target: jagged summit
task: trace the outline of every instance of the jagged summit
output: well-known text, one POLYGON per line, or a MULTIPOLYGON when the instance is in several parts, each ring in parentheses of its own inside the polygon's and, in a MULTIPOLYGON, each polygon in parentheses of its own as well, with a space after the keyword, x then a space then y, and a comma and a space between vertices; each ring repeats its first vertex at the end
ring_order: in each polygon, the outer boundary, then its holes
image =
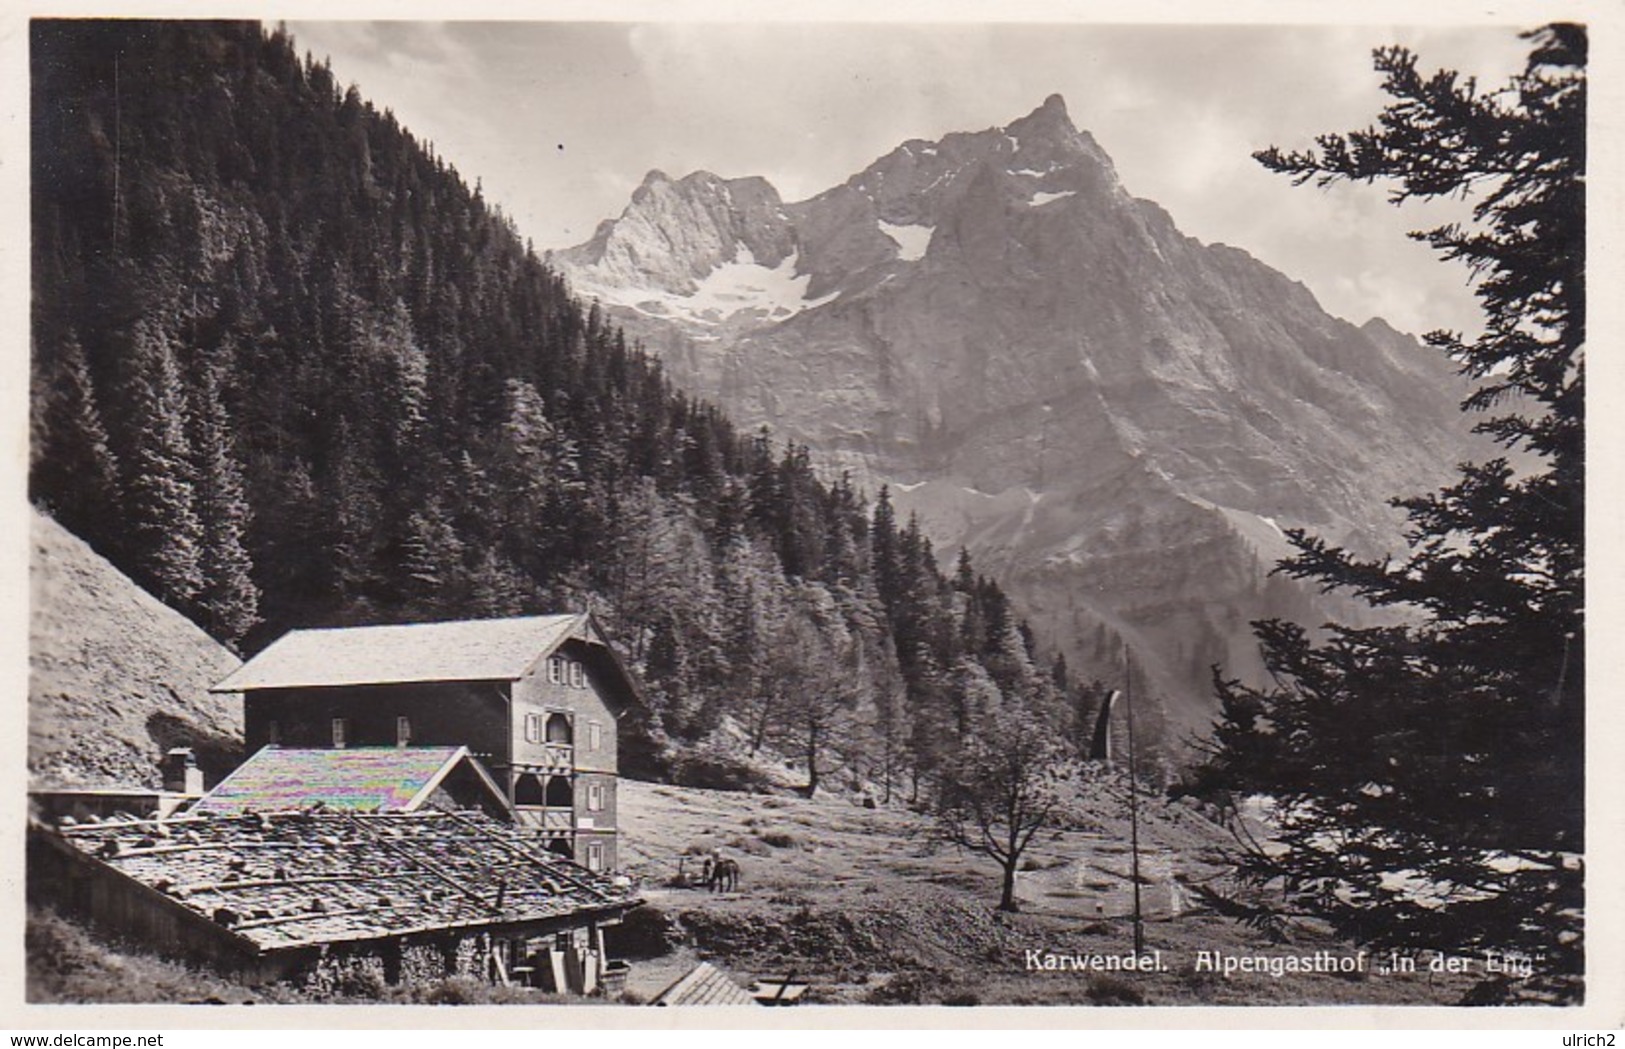
POLYGON ((1018 131, 1036 135, 1067 135, 1076 134, 1078 130, 1072 122, 1064 98, 1056 92, 1048 96, 1041 105, 1030 113, 1007 126, 1007 132, 1014 134, 1018 131))
POLYGON ((708 171, 695 171, 674 181, 664 172, 655 168, 647 173, 619 218, 601 223, 590 242, 552 255, 553 261, 568 271, 592 270, 593 276, 582 290, 606 298, 605 289, 631 286, 648 287, 679 296, 699 295, 706 278, 725 266, 739 264, 777 269, 794 254, 794 246, 778 190, 759 175, 727 180, 708 171))

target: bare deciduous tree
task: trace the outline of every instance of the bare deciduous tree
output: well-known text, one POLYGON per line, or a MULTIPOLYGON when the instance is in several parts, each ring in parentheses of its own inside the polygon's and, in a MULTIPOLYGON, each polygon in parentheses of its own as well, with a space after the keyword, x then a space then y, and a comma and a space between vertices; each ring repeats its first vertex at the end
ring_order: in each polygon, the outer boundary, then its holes
POLYGON ((979 722, 945 763, 939 790, 936 814, 939 831, 949 841, 969 851, 995 860, 1003 870, 1000 910, 1016 911, 1015 880, 1020 860, 1039 831, 1053 822, 1060 802, 1060 787, 1067 770, 1065 749, 1055 732, 1018 697, 1009 699, 979 722))

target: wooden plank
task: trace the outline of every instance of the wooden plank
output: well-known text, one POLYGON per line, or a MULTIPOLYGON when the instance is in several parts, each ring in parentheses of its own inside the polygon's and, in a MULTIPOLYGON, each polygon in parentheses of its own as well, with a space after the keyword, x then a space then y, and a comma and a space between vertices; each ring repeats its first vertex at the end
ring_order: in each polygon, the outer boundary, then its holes
POLYGON ((350 916, 380 913, 382 908, 359 907, 350 909, 316 912, 304 912, 293 915, 286 915, 264 919, 256 919, 239 922, 230 928, 234 930, 252 929, 285 924, 291 924, 303 921, 318 921, 350 916))
POLYGON ((566 992, 568 986, 564 957, 564 952, 554 947, 548 947, 549 966, 553 981, 553 991, 560 993, 566 992))
POLYGON ((55 826, 58 832, 67 835, 79 835, 95 832, 154 825, 172 826, 208 822, 209 817, 192 815, 193 816, 173 816, 168 818, 150 819, 120 820, 109 819, 94 823, 78 823, 71 826, 55 826))
POLYGON ((511 986, 504 962, 497 944, 493 943, 490 952, 490 957, 494 964, 501 985, 505 987, 511 986))
POLYGON ((114 860, 190 852, 226 850, 233 851, 247 851, 303 848, 303 843, 276 842, 207 842, 159 846, 123 851, 108 857, 97 855, 97 859, 114 860))
POLYGON ((325 884, 349 884, 372 881, 395 881, 414 876, 412 872, 345 876, 320 876, 282 879, 266 878, 227 882, 197 883, 175 886, 172 890, 176 895, 210 893, 223 894, 234 891, 255 888, 325 884))

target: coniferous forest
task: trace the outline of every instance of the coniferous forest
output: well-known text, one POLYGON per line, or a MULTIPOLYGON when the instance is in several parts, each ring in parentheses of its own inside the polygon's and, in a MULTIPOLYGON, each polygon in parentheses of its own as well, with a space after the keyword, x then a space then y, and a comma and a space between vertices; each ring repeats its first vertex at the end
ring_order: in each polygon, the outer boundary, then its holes
POLYGON ((944 575, 916 521, 897 521, 887 496, 820 479, 806 449, 735 431, 716 409, 676 391, 656 363, 568 289, 466 177, 285 35, 250 23, 37 21, 32 26, 33 198, 32 499, 161 599, 246 656, 292 627, 509 615, 592 608, 643 675, 653 708, 638 733, 649 770, 720 786, 737 772, 724 755, 768 748, 796 759, 812 789, 859 777, 889 794, 917 794, 988 709, 1017 703, 1076 740, 1093 696, 1046 652, 967 556, 944 575))

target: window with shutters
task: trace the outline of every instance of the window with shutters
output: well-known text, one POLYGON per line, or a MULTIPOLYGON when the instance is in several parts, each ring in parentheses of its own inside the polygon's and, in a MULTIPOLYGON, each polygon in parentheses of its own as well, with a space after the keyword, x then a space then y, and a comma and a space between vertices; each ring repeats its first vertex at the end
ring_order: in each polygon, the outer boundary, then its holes
POLYGON ((407 716, 398 716, 396 726, 397 746, 404 747, 410 744, 412 736, 410 721, 407 716))
POLYGON ((565 660, 559 656, 553 656, 548 659, 548 679, 550 683, 561 684, 565 682, 565 660))
POLYGON ((571 686, 578 688, 586 688, 586 682, 583 664, 572 661, 569 664, 569 674, 571 686))
POLYGON ((332 719, 331 725, 332 729, 332 744, 334 748, 345 748, 351 740, 351 732, 348 718, 337 717, 332 719))
POLYGON ((588 721, 588 738, 587 742, 589 750, 596 751, 602 749, 602 727, 600 722, 596 721, 588 721))
POLYGON ((587 846, 587 868, 595 872, 603 870, 603 845, 596 843, 592 843, 587 846))
POLYGON ((530 713, 525 715, 524 728, 524 738, 527 743, 539 743, 543 741, 544 727, 544 720, 542 715, 537 713, 530 713))

